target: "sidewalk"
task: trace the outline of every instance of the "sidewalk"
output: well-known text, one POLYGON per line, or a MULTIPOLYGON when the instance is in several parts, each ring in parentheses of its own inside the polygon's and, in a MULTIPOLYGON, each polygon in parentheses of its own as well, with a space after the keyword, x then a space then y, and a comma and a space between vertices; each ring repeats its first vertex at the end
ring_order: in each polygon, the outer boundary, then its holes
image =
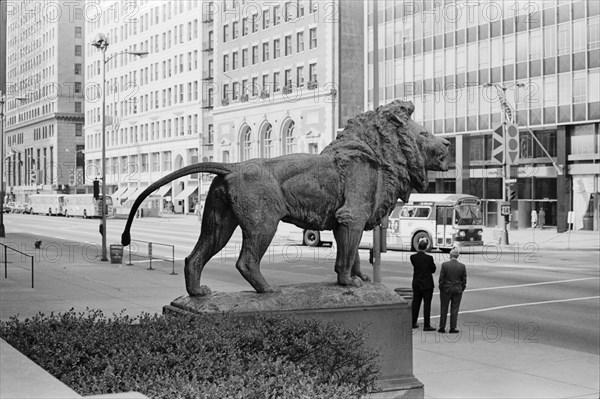
MULTIPOLYGON (((35 288, 31 289, 31 273, 29 264, 19 255, 8 252, 8 278, 0 277, 0 320, 6 320, 17 313, 21 318, 34 316, 38 313, 63 312, 73 308, 79 312, 89 308, 102 310, 108 317, 125 309, 125 314, 134 316, 143 312, 160 313, 163 306, 185 293, 182 261, 177 261, 175 267, 176 275, 171 275, 171 263, 153 262, 153 271, 147 270, 147 263, 136 263, 132 266, 113 264, 99 261, 97 248, 88 244, 69 242, 52 238, 42 238, 41 250, 34 249, 34 236, 25 234, 12 234, 0 241, 4 243, 16 243, 19 249, 35 256, 35 288)), ((508 339, 494 342, 478 332, 471 337, 466 330, 459 336, 442 335, 437 333, 423 333, 420 329, 414 331, 413 340, 414 376, 425 384, 425 398, 510 397, 561 397, 598 398, 600 391, 598 380, 600 358, 596 356, 539 344, 516 343, 508 339)), ((540 248, 553 249, 567 248, 568 237, 552 231, 524 231, 509 232, 511 241, 521 243, 534 234, 540 248)), ((571 236, 570 248, 574 250, 598 250, 598 232, 573 232, 571 236)), ((231 291, 248 290, 247 286, 219 281, 205 280, 213 291, 231 291)), ((17 378, 14 369, 2 367, 2 382, 17 378)), ((2 345, 2 358, 6 356, 2 345)))

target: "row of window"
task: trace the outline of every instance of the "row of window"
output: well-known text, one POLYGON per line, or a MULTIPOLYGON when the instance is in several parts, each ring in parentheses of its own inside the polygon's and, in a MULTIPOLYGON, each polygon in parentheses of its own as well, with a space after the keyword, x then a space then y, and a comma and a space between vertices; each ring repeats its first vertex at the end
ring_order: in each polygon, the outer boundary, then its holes
MULTIPOLYGON (((198 114, 195 114, 142 124, 134 126, 121 128, 117 131, 109 126, 107 130, 107 138, 106 145, 109 147, 117 147, 123 145, 134 144, 140 142, 148 142, 190 135, 195 135, 199 133, 198 126, 198 114)), ((101 148, 101 132, 86 134, 86 148, 91 150, 101 148)), ((207 139, 212 140, 210 133, 207 139)))
MULTIPOLYGON (((230 69, 235 70, 241 67, 245 67, 249 65, 249 49, 245 48, 240 51, 236 51, 231 54, 223 54, 223 72, 228 72, 230 69)), ((281 38, 275 38, 272 43, 272 55, 273 59, 277 59, 281 57, 281 38)), ((286 35, 284 38, 284 56, 288 56, 292 54, 292 35, 286 35)), ((269 61, 270 57, 271 45, 269 41, 262 43, 262 62, 269 61)), ((300 52, 304 51, 304 32, 296 32, 296 52, 300 52)), ((317 35, 316 28, 309 29, 309 49, 314 49, 317 45, 317 35)), ((259 45, 253 45, 251 51, 251 64, 256 65, 259 61, 259 45)))
MULTIPOLYGON (((232 21, 231 26, 228 24, 223 24, 223 42, 230 40, 230 32, 232 41, 240 37, 247 36, 250 32, 255 33, 259 31, 259 23, 260 21, 263 29, 268 29, 271 25, 276 26, 280 24, 283 18, 283 22, 288 22, 296 18, 300 18, 304 16, 304 3, 299 1, 294 2, 288 1, 283 4, 283 15, 281 4, 275 3, 272 8, 262 10, 262 14, 255 13, 250 16, 246 16, 241 19, 241 33, 240 30, 240 20, 232 21)), ((309 13, 317 12, 316 5, 311 1, 309 5, 309 13)), ((210 15, 208 18, 212 18, 210 15)))
MULTIPOLYGON (((275 143, 276 137, 274 137, 272 124, 268 122, 262 125, 260 132, 256 136, 251 127, 247 125, 243 127, 240 136, 240 161, 251 159, 256 157, 257 155, 262 158, 269 158, 276 156, 275 143), (258 145, 260 154, 255 154, 255 146, 258 145)), ((298 152, 297 145, 297 137, 295 133, 295 121, 289 120, 283 125, 280 139, 281 147, 281 155, 290 154, 298 152)))
MULTIPOLYGON (((293 87, 304 87, 304 66, 297 66, 294 75, 292 69, 285 69, 282 76, 280 71, 273 72, 273 74, 263 74, 260 86, 258 76, 252 77, 251 81, 244 79, 239 82, 227 83, 223 84, 222 89, 224 105, 228 102, 230 98, 234 101, 238 100, 247 101, 249 96, 267 96, 271 93, 276 93, 283 89, 283 94, 287 94, 291 92, 293 87)), ((307 87, 312 90, 317 88, 317 63, 311 63, 308 67, 308 74, 310 78, 307 87)))

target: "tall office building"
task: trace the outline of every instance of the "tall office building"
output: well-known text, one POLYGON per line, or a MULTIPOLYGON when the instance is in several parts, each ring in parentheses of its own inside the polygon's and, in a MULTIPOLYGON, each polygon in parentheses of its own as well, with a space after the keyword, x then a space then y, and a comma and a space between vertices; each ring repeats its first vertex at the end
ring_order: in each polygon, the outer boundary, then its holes
MULTIPOLYGON (((201 136, 210 129, 201 107, 203 62, 202 44, 205 39, 201 8, 202 2, 192 1, 144 1, 133 2, 90 2, 90 15, 86 24, 86 36, 92 41, 100 34, 105 35, 109 43, 106 53, 106 174, 107 192, 113 195, 116 211, 128 212, 128 208, 140 192, 152 182, 173 171, 198 161, 201 136), (146 56, 138 57, 129 53, 148 52, 146 56)), ((85 135, 87 173, 101 174, 102 128, 102 77, 103 59, 101 51, 89 44, 86 47, 86 86, 97 95, 87 95, 85 135)), ((198 176, 187 176, 156 192, 142 207, 153 215, 164 208, 180 213, 193 211, 198 195, 198 176)))
POLYGON ((568 212, 572 211, 574 229, 598 230, 600 214, 599 202, 600 40, 600 3, 596 1, 555 0, 533 1, 423 1, 399 2, 386 0, 368 3, 369 61, 368 102, 373 103, 373 41, 374 25, 378 27, 379 81, 379 100, 383 102, 396 98, 412 99, 416 107, 414 118, 436 134, 443 135, 451 141, 455 165, 450 172, 434 174, 429 191, 470 193, 482 197, 487 226, 495 226, 501 223, 499 203, 503 200, 503 166, 494 161, 493 132, 502 124, 503 116, 519 125, 519 149, 506 192, 512 207, 512 228, 531 228, 531 211, 545 209, 545 223, 563 233, 568 227, 568 212), (499 93, 506 93, 506 102, 501 101, 499 93))
POLYGON ((335 138, 337 131, 345 125, 348 119, 364 110, 364 10, 362 2, 348 1, 307 1, 257 2, 228 0, 212 3, 212 15, 215 22, 210 44, 214 49, 214 67, 208 68, 212 80, 206 84, 207 101, 206 106, 213 107, 214 139, 211 143, 215 160, 226 162, 237 162, 259 157, 269 158, 296 152, 318 153, 335 138))
POLYGON ((8 2, 6 6, 7 26, 6 55, 6 88, 7 94, 4 137, 6 146, 5 176, 6 192, 10 199, 24 203, 32 193, 70 192, 77 183, 76 176, 83 178, 83 107, 84 57, 83 6, 79 2, 55 3, 29 0, 21 2, 8 2), (20 102, 15 97, 26 98, 20 102))

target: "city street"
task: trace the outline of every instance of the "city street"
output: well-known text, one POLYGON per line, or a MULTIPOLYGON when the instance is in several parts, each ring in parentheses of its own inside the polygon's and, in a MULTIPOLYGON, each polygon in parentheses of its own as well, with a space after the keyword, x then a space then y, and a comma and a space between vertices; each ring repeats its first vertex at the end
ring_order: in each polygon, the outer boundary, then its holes
MULTIPOLYGON (((527 343, 539 343, 599 355, 599 320, 600 284, 598 260, 598 250, 576 249, 561 251, 538 249, 533 241, 519 246, 519 250, 494 245, 468 250, 460 257, 468 269, 468 286, 461 305, 460 327, 465 338, 473 339, 478 336, 492 342, 499 339, 527 343)), ((282 223, 262 263, 262 272, 270 283, 278 285, 334 279, 333 264, 335 253, 331 247, 310 248, 301 245, 301 231, 294 226, 282 223)), ((99 255, 100 237, 98 231, 99 220, 8 214, 5 218, 8 243, 12 232, 32 233, 73 241, 90 243, 86 249, 89 258, 99 255)), ((177 271, 181 274, 183 258, 189 254, 198 237, 201 222, 194 216, 175 215, 170 217, 136 219, 133 224, 132 239, 174 245, 177 271)), ((224 284, 234 290, 246 290, 250 288, 234 267, 241 244, 241 233, 238 229, 225 249, 211 260, 204 270, 204 282, 210 286, 212 281, 224 284)), ((412 270, 409 258, 411 252, 389 251, 382 255, 382 269, 383 283, 393 288, 407 288, 411 286, 412 270)), ((121 219, 108 219, 108 244, 118 243, 125 221, 121 219)), ((153 245, 153 254, 158 257, 171 256, 171 248, 153 245)), ((432 307, 433 324, 437 324, 439 317, 439 298, 436 291, 432 307)), ((363 270, 372 275, 371 266, 368 262, 368 251, 360 250, 363 270)), ((438 268, 448 255, 437 252, 433 252, 438 268)), ((146 251, 146 244, 137 242, 141 253, 146 251)))

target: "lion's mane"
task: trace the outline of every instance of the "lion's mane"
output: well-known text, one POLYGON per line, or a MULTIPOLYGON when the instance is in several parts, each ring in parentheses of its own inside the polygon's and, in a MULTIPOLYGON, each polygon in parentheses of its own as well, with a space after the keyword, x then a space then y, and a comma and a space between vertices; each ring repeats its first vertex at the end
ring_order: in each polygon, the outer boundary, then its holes
POLYGON ((374 215, 377 219, 388 213, 395 205, 398 198, 407 201, 413 187, 420 191, 424 191, 427 187, 427 176, 423 157, 409 126, 408 121, 414 110, 414 105, 410 102, 395 101, 374 111, 365 112, 350 120, 345 128, 321 153, 334 156, 335 163, 341 176, 345 181, 347 170, 358 161, 367 162, 380 171, 383 184, 374 195, 376 199, 376 211, 374 215), (390 118, 392 113, 398 119, 390 118))

